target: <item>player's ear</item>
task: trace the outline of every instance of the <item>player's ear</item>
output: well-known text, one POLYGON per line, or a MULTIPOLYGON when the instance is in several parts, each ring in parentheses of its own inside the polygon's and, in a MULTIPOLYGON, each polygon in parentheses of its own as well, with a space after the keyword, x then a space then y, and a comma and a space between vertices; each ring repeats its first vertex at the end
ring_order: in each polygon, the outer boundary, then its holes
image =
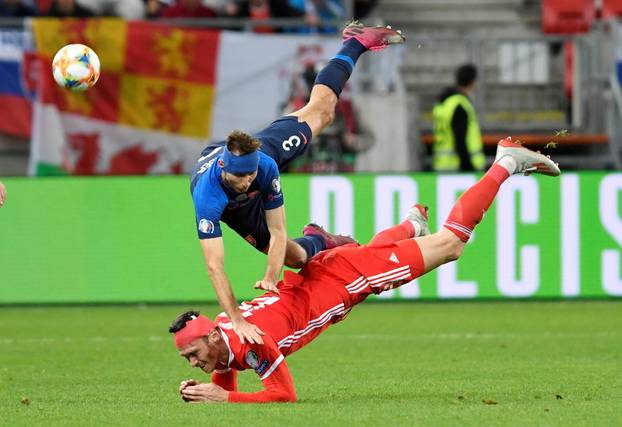
POLYGON ((222 339, 222 338, 219 332, 215 327, 209 334, 208 337, 209 343, 213 343, 215 344, 219 343, 222 339))

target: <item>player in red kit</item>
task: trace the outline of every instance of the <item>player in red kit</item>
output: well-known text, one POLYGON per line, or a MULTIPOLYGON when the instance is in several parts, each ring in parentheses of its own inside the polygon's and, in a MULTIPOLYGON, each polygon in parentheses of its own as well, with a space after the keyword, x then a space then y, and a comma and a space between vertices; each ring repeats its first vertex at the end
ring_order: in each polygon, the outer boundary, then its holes
POLYGON ((342 320, 353 307, 371 295, 400 286, 448 262, 458 259, 473 230, 490 206, 502 183, 511 175, 537 173, 555 176, 560 174, 558 166, 548 157, 524 148, 509 137, 499 142, 495 162, 482 178, 459 198, 440 231, 430 235, 427 226, 427 210, 419 205, 414 205, 403 223, 379 233, 366 245, 351 244, 318 253, 297 274, 288 270, 278 285, 279 294, 268 292, 248 303, 243 303, 240 308, 247 321, 265 331, 264 344, 241 343, 228 318, 223 314, 218 315, 213 322, 196 312, 187 312, 178 317, 168 331, 175 333, 175 342, 181 356, 185 357, 191 365, 213 375, 210 384, 188 379, 180 384, 180 392, 183 399, 192 402, 290 402, 296 400, 296 393, 285 357, 308 344, 330 325, 342 320), (237 391, 237 370, 254 369, 264 384, 264 390, 253 393, 237 391))

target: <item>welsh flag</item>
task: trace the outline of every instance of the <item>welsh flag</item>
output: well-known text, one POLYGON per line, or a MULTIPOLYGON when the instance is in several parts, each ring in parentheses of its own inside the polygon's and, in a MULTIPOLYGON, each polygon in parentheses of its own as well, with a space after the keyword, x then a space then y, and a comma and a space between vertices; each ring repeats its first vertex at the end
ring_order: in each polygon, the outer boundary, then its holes
POLYGON ((110 174, 115 175, 184 173, 191 170, 202 149, 211 141, 224 138, 231 130, 239 129, 251 132, 261 129, 280 115, 292 91, 292 86, 309 50, 315 52, 315 60, 331 58, 340 43, 337 38, 323 39, 315 37, 263 35, 172 27, 150 22, 129 22, 117 19, 93 19, 89 20, 41 18, 31 21, 36 53, 40 61, 38 97, 34 105, 30 173, 36 175, 74 174, 79 175, 110 174), (58 87, 52 76, 51 61, 58 49, 69 43, 83 43, 94 49, 101 61, 101 77, 94 87, 84 92, 74 92, 58 87))

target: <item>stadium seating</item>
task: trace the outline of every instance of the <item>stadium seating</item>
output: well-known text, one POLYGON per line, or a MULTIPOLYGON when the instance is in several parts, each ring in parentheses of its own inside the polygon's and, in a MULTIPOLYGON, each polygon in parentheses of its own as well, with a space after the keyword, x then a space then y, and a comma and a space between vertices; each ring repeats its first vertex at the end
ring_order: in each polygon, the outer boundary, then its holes
POLYGON ((595 0, 542 0, 542 29, 544 33, 556 33, 567 34, 588 32, 596 15, 595 0))
POLYGON ((601 17, 603 18, 601 19, 622 18, 622 1, 618 0, 602 0, 601 17))

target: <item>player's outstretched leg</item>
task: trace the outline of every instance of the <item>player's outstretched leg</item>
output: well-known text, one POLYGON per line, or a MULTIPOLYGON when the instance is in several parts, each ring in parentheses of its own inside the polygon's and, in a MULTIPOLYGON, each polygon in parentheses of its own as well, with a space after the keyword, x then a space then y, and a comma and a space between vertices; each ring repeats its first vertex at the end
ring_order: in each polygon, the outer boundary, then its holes
POLYGON ((415 204, 410 208, 404 221, 396 226, 383 230, 376 234, 369 243, 368 246, 373 247, 382 247, 403 240, 415 237, 425 236, 430 234, 428 223, 428 207, 420 204, 415 204))
POLYGON ((416 238, 424 259, 425 272, 432 270, 440 265, 457 259, 461 254, 465 244, 469 239, 475 227, 482 219, 484 214, 489 208, 503 182, 510 176, 516 174, 524 174, 539 173, 552 176, 558 176, 560 172, 559 166, 548 157, 528 149, 513 141, 510 136, 498 142, 497 153, 494 164, 477 183, 462 194, 452 209, 441 230, 433 235, 416 238))
POLYGON ((346 244, 357 243, 356 240, 349 236, 334 234, 327 231, 322 227, 318 225, 313 223, 308 223, 303 229, 303 235, 306 237, 312 236, 316 236, 320 238, 324 243, 325 249, 332 249, 338 246, 341 246, 346 244))
POLYGON ((303 228, 303 237, 298 238, 288 241, 288 246, 285 261, 285 265, 294 268, 300 268, 317 253, 323 250, 332 249, 338 246, 358 242, 349 236, 334 234, 327 231, 322 227, 316 224, 310 223, 303 228))
POLYGON ((290 115, 297 117, 300 122, 307 122, 312 131, 313 136, 318 135, 321 130, 333 121, 337 100, 351 74, 360 55, 369 50, 381 50, 392 44, 404 43, 405 39, 401 32, 394 30, 389 27, 366 27, 358 21, 354 21, 347 25, 342 35, 344 42, 341 49, 318 74, 307 105, 290 115))

